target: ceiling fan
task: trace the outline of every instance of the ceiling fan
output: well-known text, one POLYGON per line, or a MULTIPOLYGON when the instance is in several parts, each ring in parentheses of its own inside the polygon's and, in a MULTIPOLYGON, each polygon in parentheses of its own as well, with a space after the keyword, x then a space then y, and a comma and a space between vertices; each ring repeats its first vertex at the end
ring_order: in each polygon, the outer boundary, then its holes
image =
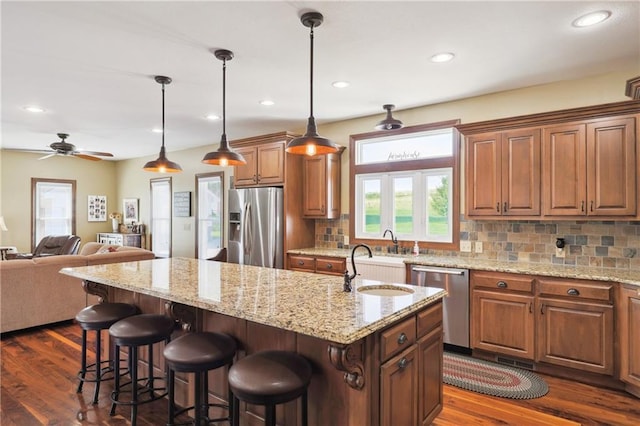
POLYGON ((75 145, 71 144, 64 140, 69 137, 69 134, 63 133, 57 133, 57 136, 61 139, 59 142, 55 142, 49 145, 50 150, 15 149, 17 151, 41 153, 46 153, 48 154, 38 159, 40 160, 45 159, 56 155, 73 156, 89 160, 96 161, 103 160, 97 156, 108 157, 113 157, 113 154, 105 152, 89 151, 76 149, 75 145))

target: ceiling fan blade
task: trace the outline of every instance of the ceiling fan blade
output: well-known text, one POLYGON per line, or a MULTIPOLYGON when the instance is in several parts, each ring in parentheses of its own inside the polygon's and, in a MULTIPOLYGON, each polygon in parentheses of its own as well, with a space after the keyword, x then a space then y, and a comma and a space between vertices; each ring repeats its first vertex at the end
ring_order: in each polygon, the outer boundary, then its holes
POLYGON ((101 158, 90 155, 87 155, 83 153, 79 153, 77 152, 70 154, 73 156, 84 159, 94 161, 98 161, 102 160, 101 158))
POLYGON ((113 157, 113 154, 105 152, 90 151, 82 150, 78 150, 74 152, 81 154, 94 155, 110 157, 113 157))
POLYGON ((56 153, 51 150, 43 150, 31 149, 11 148, 3 148, 3 150, 8 151, 22 152, 37 153, 56 153))
POLYGON ((58 154, 54 152, 39 158, 38 160, 43 160, 54 156, 58 154))

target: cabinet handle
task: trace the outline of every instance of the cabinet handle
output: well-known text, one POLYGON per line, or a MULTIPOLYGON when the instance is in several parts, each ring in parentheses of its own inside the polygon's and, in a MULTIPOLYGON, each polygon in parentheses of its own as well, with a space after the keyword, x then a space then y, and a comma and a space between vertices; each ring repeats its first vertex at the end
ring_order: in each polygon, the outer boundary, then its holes
POLYGON ((503 212, 506 213, 507 211, 507 202, 504 202, 503 207, 503 212))
POLYGON ((529 313, 532 313, 533 311, 533 306, 531 305, 533 305, 531 301, 529 304, 529 313))
POLYGON ((257 175, 254 174, 253 177, 253 179, 252 179, 254 183, 257 183, 257 175))
POLYGON ((329 262, 326 266, 327 269, 332 269, 332 264, 329 264, 329 262))
POLYGON ((321 213, 324 214, 325 212, 325 208, 324 204, 321 208, 321 213))
POLYGON ((580 294, 578 290, 574 288, 571 288, 567 290, 567 294, 570 295, 575 296, 579 296, 579 294, 580 294))
POLYGON ((498 286, 496 287, 503 288, 507 288, 508 285, 507 284, 505 281, 498 281, 496 285, 498 286))
POLYGON ((499 214, 500 210, 500 203, 498 203, 500 202, 496 203, 496 210, 499 214))
POLYGON ((306 263, 304 261, 300 260, 298 261, 298 265, 302 266, 306 263))
POLYGON ((401 333, 398 338, 397 341, 399 345, 401 345, 407 342, 408 339, 405 333, 401 333))
POLYGON ((406 357, 403 357, 398 363, 398 367, 400 370, 404 370, 407 366, 408 365, 408 361, 407 361, 406 357))
POLYGON ((594 202, 595 201, 591 200, 590 205, 590 211, 593 212, 594 210, 594 202))
POLYGON ((584 203, 584 201, 581 201, 581 212, 585 212, 584 203))
POLYGON ((257 176, 258 181, 262 180, 261 179, 261 175, 259 173, 257 176))
POLYGON ((542 304, 540 310, 541 315, 544 315, 544 304, 542 304))

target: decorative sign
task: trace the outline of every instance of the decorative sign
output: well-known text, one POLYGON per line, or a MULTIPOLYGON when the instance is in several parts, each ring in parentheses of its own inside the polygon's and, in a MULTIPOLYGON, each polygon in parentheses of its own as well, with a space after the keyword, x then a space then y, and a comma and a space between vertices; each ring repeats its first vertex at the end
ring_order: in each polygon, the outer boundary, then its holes
POLYGON ((139 221, 139 206, 137 198, 124 198, 123 201, 123 223, 128 224, 135 223, 139 221))
POLYGON ((107 217, 107 197, 103 195, 88 195, 88 222, 105 222, 107 217))
POLYGON ((174 217, 191 217, 191 192, 187 191, 183 192, 174 192, 174 217))

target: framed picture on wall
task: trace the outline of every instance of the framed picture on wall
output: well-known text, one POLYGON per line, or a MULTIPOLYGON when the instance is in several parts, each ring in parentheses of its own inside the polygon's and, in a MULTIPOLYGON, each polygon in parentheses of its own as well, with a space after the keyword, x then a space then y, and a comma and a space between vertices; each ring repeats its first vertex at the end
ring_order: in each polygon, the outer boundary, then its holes
POLYGON ((137 198, 124 198, 123 201, 123 223, 127 224, 132 223, 137 223, 139 220, 139 207, 137 198))
POLYGON ((107 218, 107 197, 103 195, 88 195, 88 222, 105 222, 107 218))

